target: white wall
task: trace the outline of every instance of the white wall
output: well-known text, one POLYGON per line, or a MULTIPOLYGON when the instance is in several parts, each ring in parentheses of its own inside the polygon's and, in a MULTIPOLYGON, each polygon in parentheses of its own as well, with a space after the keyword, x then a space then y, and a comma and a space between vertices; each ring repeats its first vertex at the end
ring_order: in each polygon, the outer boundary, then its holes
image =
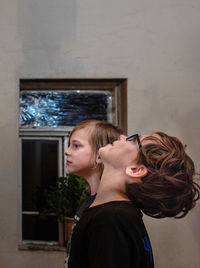
MULTIPOLYGON (((19 268, 53 268, 62 267, 64 253, 18 251, 18 182, 19 162, 18 139, 18 106, 19 78, 128 78, 128 133, 146 133, 156 130, 162 130, 172 135, 178 135, 188 146, 188 151, 195 160, 199 172, 199 142, 200 126, 199 122, 200 108, 199 102, 200 96, 200 55, 199 51, 200 41, 200 2, 195 0, 123 0, 56 0, 1 0, 0 19, 0 144, 1 151, 0 172, 0 268, 19 268)), ((156 268, 200 268, 200 262, 200 209, 198 205, 184 220, 156 220, 144 217, 149 231, 153 245, 156 268)))

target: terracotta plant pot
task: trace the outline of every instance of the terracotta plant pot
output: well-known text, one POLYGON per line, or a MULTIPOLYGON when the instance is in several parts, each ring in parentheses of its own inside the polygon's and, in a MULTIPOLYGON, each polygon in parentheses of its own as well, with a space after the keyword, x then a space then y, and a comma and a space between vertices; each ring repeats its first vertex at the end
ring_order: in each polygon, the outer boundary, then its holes
POLYGON ((69 239, 71 234, 74 221, 74 219, 69 217, 65 217, 65 241, 67 242, 69 239))

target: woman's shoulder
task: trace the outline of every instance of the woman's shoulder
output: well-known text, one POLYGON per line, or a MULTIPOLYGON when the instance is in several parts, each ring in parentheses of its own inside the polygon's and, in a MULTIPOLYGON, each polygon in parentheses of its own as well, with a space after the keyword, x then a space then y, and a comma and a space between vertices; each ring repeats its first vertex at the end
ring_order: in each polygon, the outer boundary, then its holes
POLYGON ((110 202, 105 203, 95 206, 94 206, 88 209, 87 212, 95 217, 96 220, 100 222, 104 219, 106 218, 107 220, 112 222, 115 221, 120 221, 121 219, 125 220, 125 219, 142 218, 142 214, 131 201, 112 201, 110 202))

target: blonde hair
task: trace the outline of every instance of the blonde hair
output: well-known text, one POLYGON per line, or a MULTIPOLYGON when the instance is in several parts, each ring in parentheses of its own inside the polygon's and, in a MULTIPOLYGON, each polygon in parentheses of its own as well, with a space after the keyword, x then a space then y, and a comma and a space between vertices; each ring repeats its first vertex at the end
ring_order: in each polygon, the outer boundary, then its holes
POLYGON ((99 148, 100 148, 118 139, 121 134, 122 134, 122 130, 119 127, 115 126, 111 123, 106 121, 96 120, 84 120, 74 127, 74 128, 70 134, 68 144, 69 146, 71 137, 74 132, 84 128, 88 130, 88 135, 89 133, 88 140, 91 146, 95 157, 97 155, 99 148))

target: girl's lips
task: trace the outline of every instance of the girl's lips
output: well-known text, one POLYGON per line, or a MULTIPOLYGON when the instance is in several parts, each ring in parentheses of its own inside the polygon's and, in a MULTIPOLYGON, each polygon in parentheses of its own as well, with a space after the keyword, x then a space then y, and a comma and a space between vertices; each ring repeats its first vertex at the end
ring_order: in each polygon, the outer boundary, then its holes
POLYGON ((67 165, 70 165, 72 162, 68 160, 66 162, 67 165))

